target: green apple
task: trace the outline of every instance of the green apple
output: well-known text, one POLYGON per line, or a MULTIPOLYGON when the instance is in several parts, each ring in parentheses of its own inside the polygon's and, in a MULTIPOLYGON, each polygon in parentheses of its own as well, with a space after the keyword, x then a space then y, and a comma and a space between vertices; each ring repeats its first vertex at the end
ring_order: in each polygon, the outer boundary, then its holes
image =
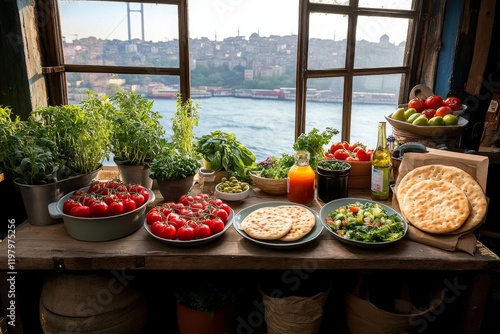
POLYGON ((409 117, 414 114, 418 112, 417 111, 415 108, 409 108, 404 112, 406 113, 404 113, 407 120, 408 120, 409 117))
POLYGON ((406 122, 405 111, 405 109, 403 108, 398 108, 397 110, 392 113, 391 118, 397 120, 401 121, 406 122))
POLYGON ((428 126, 429 124, 429 122, 426 116, 422 114, 421 113, 412 123, 413 125, 422 126, 428 126))
POLYGON ((439 116, 435 116, 430 119, 429 120, 428 122, 430 126, 441 126, 445 125, 445 123, 443 117, 439 116))
POLYGON ((414 123, 412 122, 420 116, 422 116, 422 114, 421 113, 415 113, 410 116, 409 117, 407 120, 408 123, 414 123))
POLYGON ((458 123, 458 117, 452 114, 448 114, 443 117, 444 124, 448 126, 449 125, 457 125, 458 123))

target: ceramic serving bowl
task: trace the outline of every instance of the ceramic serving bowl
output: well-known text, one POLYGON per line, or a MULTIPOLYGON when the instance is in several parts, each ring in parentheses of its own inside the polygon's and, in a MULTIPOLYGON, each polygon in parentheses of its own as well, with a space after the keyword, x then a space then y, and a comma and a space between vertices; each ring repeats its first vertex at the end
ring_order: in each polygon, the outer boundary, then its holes
POLYGON ((219 190, 219 186, 223 183, 222 182, 217 184, 215 188, 214 195, 218 198, 222 200, 229 201, 240 201, 248 197, 250 191, 250 187, 249 187, 245 190, 241 192, 234 193, 230 193, 224 192, 219 190))
MULTIPOLYGON (((138 230, 143 224, 145 217, 146 209, 149 203, 155 201, 155 195, 150 189, 146 189, 150 195, 148 201, 141 206, 129 212, 118 215, 107 217, 86 218, 73 216, 63 213, 63 208, 64 202, 72 196, 72 192, 65 195, 56 202, 48 204, 49 215, 54 218, 62 218, 64 224, 70 236, 78 240, 85 241, 107 241, 121 238, 130 234, 138 230)), ((85 187, 81 189, 85 191, 89 188, 85 187)))

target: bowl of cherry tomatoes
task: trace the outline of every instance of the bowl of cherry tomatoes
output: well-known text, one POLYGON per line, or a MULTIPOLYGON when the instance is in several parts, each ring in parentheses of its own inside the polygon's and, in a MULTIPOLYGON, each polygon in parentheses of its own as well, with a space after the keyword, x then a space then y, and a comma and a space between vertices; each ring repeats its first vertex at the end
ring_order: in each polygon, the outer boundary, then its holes
POLYGON ((191 246, 198 245, 210 242, 222 236, 228 228, 232 225, 234 212, 227 203, 220 199, 211 197, 204 193, 197 195, 184 195, 179 198, 178 202, 169 201, 151 208, 146 214, 144 222, 144 227, 149 234, 154 238, 164 243, 175 246, 191 246))
POLYGON ((358 143, 351 144, 346 141, 333 143, 325 154, 325 159, 334 160, 346 161, 352 166, 349 175, 349 189, 366 189, 370 188, 371 180, 371 156, 373 152, 373 149, 368 149, 365 145, 358 143))
POLYGON ((101 181, 95 180, 87 187, 80 188, 65 195, 57 201, 48 205, 48 210, 51 217, 56 218, 62 218, 65 227, 71 237, 83 241, 108 241, 124 237, 138 230, 142 225, 148 204, 155 200, 155 195, 150 189, 138 184, 127 184, 119 180, 101 181))

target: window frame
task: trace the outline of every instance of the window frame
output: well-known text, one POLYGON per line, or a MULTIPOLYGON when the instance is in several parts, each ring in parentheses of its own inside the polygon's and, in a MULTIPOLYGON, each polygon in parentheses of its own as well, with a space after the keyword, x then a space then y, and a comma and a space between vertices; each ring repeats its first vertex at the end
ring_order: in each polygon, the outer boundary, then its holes
POLYGON ((296 92, 295 138, 306 131, 306 112, 307 80, 318 78, 331 78, 340 77, 344 79, 344 89, 341 134, 341 140, 350 140, 350 131, 352 104, 352 94, 354 77, 359 76, 393 74, 402 74, 405 79, 401 80, 399 103, 403 103, 411 88, 417 80, 418 51, 420 46, 416 37, 421 30, 422 6, 423 0, 414 0, 412 10, 403 10, 364 8, 358 8, 358 0, 351 0, 349 5, 340 5, 316 3, 312 3, 308 0, 299 0, 299 17, 296 92), (409 28, 407 36, 405 59, 404 60, 405 66, 394 67, 354 68, 357 18, 360 16, 382 16, 394 18, 408 18, 413 19, 413 24, 409 28), (346 63, 344 68, 326 69, 308 69, 309 31, 309 18, 311 13, 341 14, 348 16, 346 63))
MULTIPOLYGON (((64 64, 64 58, 62 37, 58 4, 58 0, 41 0, 37 3, 38 9, 39 21, 44 20, 45 24, 41 25, 42 47, 45 58, 45 66, 42 67, 42 72, 47 75, 49 105, 59 105, 68 103, 68 93, 66 85, 66 72, 91 73, 105 73, 128 74, 151 75, 167 75, 179 77, 180 87, 180 93, 184 101, 191 97, 190 88, 189 45, 188 12, 188 0, 142 0, 138 2, 143 3, 173 5, 177 6, 178 17, 179 67, 155 67, 133 66, 113 66, 64 64)), ((131 1, 115 0, 104 0, 110 2, 117 2, 126 3, 131 1)), ((87 0, 99 2, 99 0, 87 0)))
MULTIPOLYGON (((318 3, 312 3, 308 0, 299 0, 299 15, 298 26, 295 119, 295 139, 306 131, 306 100, 308 79, 342 77, 344 81, 344 89, 341 132, 342 140, 350 140, 353 77, 366 75, 402 74, 404 79, 401 81, 399 103, 403 102, 411 89, 418 81, 422 64, 422 57, 419 52, 422 42, 417 39, 418 34, 423 32, 423 0, 414 0, 412 10, 402 10, 363 8, 358 8, 358 0, 351 0, 349 5, 338 5, 318 3), (404 62, 407 65, 398 67, 354 68, 354 60, 356 40, 356 25, 358 16, 381 16, 413 19, 413 25, 409 26, 404 62), (344 68, 326 69, 308 69, 309 15, 312 13, 342 14, 348 16, 346 63, 344 68)), ((176 5, 178 9, 179 53, 179 68, 155 67, 86 65, 64 64, 64 57, 58 4, 58 0, 37 0, 39 19, 45 21, 41 26, 41 42, 45 65, 42 69, 47 78, 49 105, 68 104, 68 96, 66 81, 66 72, 107 73, 157 75, 179 76, 181 97, 187 100, 191 95, 190 63, 188 17, 188 0, 144 0, 140 3, 176 5)), ((121 0, 105 0, 112 2, 128 2, 121 0)))

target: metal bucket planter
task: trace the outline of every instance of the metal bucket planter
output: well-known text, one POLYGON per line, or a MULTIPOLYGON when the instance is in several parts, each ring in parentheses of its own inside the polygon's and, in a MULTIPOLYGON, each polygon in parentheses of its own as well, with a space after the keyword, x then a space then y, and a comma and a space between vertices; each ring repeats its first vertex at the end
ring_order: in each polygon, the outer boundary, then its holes
POLYGON ((153 184, 153 180, 149 177, 150 171, 150 167, 146 165, 130 165, 117 163, 117 166, 120 173, 120 177, 123 182, 128 183, 139 184, 151 190, 153 184))
POLYGON ((28 185, 15 182, 16 186, 18 186, 21 194, 29 223, 33 225, 40 226, 51 225, 63 221, 60 219, 56 219, 51 217, 48 210, 48 205, 53 202, 56 202, 67 193, 72 191, 89 185, 91 181, 96 178, 99 170, 90 173, 69 178, 49 184, 41 185, 28 185))

